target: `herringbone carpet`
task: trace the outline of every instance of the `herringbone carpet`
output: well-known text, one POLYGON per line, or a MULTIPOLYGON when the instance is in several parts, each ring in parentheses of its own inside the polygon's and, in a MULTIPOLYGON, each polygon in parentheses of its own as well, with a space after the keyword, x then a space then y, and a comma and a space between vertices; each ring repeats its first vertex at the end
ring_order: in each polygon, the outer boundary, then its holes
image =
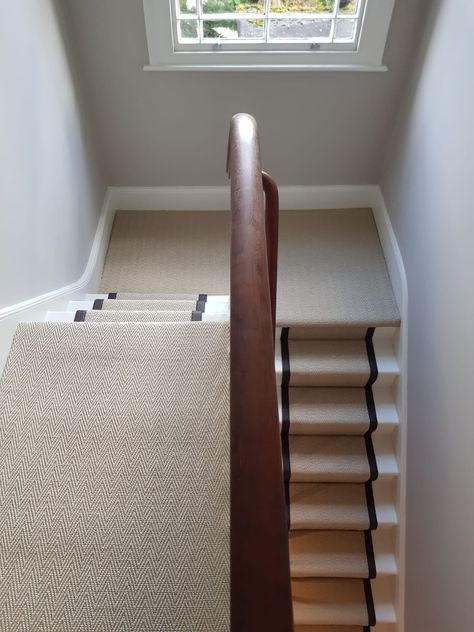
POLYGON ((22 324, 18 329, 0 388, 0 630, 7 632, 117 632, 174 632, 183 631, 229 632, 229 325, 200 323, 197 337, 195 324, 71 323, 22 324))

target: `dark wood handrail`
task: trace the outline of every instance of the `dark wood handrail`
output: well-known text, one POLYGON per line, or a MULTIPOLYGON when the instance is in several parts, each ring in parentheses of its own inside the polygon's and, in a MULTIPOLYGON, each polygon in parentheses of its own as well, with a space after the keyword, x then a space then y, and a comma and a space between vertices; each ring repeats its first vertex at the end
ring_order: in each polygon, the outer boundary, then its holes
POLYGON ((266 246, 275 236, 275 219, 269 219, 267 233, 263 189, 263 181, 267 192, 267 207, 275 202, 269 199, 273 191, 269 177, 262 176, 257 125, 252 116, 237 113, 232 119, 230 128, 227 167, 231 182, 232 235, 231 246, 231 327, 230 343, 231 363, 231 391, 230 400, 231 422, 231 632, 289 632, 293 630, 286 512, 284 494, 274 359, 274 334, 269 272, 269 263, 274 266, 273 302, 276 296, 276 246, 266 246))

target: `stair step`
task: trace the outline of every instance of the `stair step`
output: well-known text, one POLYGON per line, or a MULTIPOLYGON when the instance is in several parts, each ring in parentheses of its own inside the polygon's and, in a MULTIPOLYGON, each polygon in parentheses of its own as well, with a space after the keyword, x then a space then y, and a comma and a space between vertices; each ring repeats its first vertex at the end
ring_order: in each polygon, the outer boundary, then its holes
POLYGON ((376 527, 387 527, 397 525, 397 518, 394 503, 391 482, 376 482, 372 486, 375 502, 376 525, 373 508, 369 513, 367 492, 371 487, 364 484, 318 483, 290 483, 289 487, 290 499, 290 530, 310 530, 314 529, 329 530, 365 530, 376 527))
MULTIPOLYGON (((203 300, 207 303, 229 304, 229 295, 187 294, 146 294, 119 292, 115 294, 115 299, 120 300, 136 300, 140 301, 145 300, 191 300, 195 302, 199 300, 203 300)), ((84 300, 93 301, 99 299, 99 300, 112 299, 114 293, 105 293, 99 294, 87 293, 84 300)))
POLYGON ((292 579, 293 611, 295 625, 354 625, 365 626, 375 622, 369 620, 369 611, 366 594, 366 590, 370 591, 368 580, 352 579, 321 579, 292 579))
MULTIPOLYGON (((289 368, 289 379, 288 386, 293 387, 364 387, 367 383, 371 374, 365 341, 361 340, 288 340, 289 368)), ((399 372, 398 366, 391 341, 383 339, 378 342, 376 353, 378 371, 377 384, 385 386, 390 386, 399 372)), ((281 344, 276 344, 276 360, 275 364, 278 384, 282 384, 282 365, 281 344)))
POLYGON ((375 622, 369 620, 370 596, 370 590, 372 593, 375 617, 377 624, 376 630, 379 631, 378 624, 396 623, 396 617, 391 590, 384 578, 370 581, 357 579, 333 579, 296 579, 292 581, 293 604, 294 620, 296 626, 312 626, 316 625, 337 626, 366 626, 375 622))
POLYGON ((373 566, 375 561, 375 569, 378 577, 385 575, 395 575, 397 571, 392 535, 390 530, 378 530, 371 532, 353 531, 314 531, 296 531, 290 532, 289 541, 291 574, 292 578, 303 577, 315 577, 369 578, 373 573, 373 566))
POLYGON ((83 311, 79 310, 75 312, 48 312, 46 316, 45 320, 49 322, 73 322, 79 318, 82 320, 85 318, 85 322, 191 322, 193 313, 199 317, 200 321, 207 322, 224 322, 229 320, 229 313, 211 314, 207 313, 183 311, 179 312, 167 311, 151 312, 153 311, 131 311, 93 310, 83 311))
MULTIPOLYGON (((309 387, 305 388, 295 387, 288 389, 289 419, 290 423, 289 430, 289 435, 362 435, 366 433, 370 426, 365 388, 309 387)), ((390 433, 399 423, 398 414, 391 389, 374 386, 373 391, 378 422, 377 433, 390 433)), ((280 421, 282 418, 281 389, 278 389, 280 421)))
POLYGON ((114 311, 190 311, 196 310, 209 314, 221 314, 228 313, 228 306, 224 303, 197 305, 196 301, 183 300, 173 301, 151 301, 147 300, 143 301, 132 301, 109 299, 97 299, 104 302, 98 305, 96 301, 89 300, 69 301, 67 307, 67 311, 75 312, 78 311, 86 311, 99 308, 105 311, 111 310, 114 311))
POLYGON ((322 482, 329 483, 363 483, 370 480, 388 480, 398 474, 398 468, 390 437, 374 438, 373 443, 375 453, 376 467, 371 467, 368 454, 368 448, 365 437, 337 436, 317 436, 291 435, 289 439, 291 482, 296 483, 322 482))

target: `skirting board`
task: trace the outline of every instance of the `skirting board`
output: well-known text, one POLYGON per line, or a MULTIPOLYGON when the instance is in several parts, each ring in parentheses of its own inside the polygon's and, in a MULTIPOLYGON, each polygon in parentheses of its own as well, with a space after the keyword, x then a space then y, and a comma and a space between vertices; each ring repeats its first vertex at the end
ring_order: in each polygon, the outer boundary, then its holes
MULTIPOLYGON (((204 210, 221 211, 230 210, 230 186, 203 187, 196 186, 194 187, 113 187, 109 189, 111 197, 111 204, 114 209, 139 210, 162 210, 177 211, 188 210, 197 211, 204 210)), ((375 191, 378 187, 371 185, 337 185, 333 186, 279 186, 280 206, 281 210, 302 209, 326 209, 363 207, 369 205, 374 198, 375 191)))

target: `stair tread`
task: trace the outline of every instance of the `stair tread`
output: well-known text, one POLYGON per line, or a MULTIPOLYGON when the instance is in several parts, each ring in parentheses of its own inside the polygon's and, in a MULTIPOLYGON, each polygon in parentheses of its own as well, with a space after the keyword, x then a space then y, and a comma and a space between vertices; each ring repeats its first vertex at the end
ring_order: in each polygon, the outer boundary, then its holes
MULTIPOLYGON (((316 340, 290 339, 288 343, 288 350, 289 372, 287 376, 289 387, 333 387, 360 388, 365 387, 371 375, 371 372, 365 340, 334 340, 320 339, 316 340)), ((376 354, 378 373, 376 383, 385 386, 390 385, 399 373, 399 369, 394 353, 393 346, 389 340, 382 339, 377 342, 376 354)), ((275 366, 278 385, 282 383, 283 373, 282 353, 281 344, 276 344, 275 366)))
POLYGON ((356 483, 365 482, 371 479, 371 470, 367 452, 366 441, 364 437, 337 436, 307 436, 299 435, 289 437, 289 443, 291 482, 333 482, 356 483))
POLYGON ((370 367, 367 357, 366 346, 364 340, 288 340, 290 372, 289 386, 332 386, 340 385, 342 380, 345 386, 364 386, 370 374, 370 367))
POLYGON ((371 543, 366 541, 367 533, 360 531, 327 531, 321 530, 291 531, 289 535, 290 566, 292 577, 314 577, 369 578, 373 573, 374 565, 377 576, 393 576, 397 574, 397 570, 392 535, 389 530, 379 529, 370 533, 371 543))
POLYGON ((371 438, 376 463, 371 465, 368 454, 370 446, 364 436, 324 435, 290 435, 288 439, 290 468, 290 482, 295 483, 362 483, 376 479, 380 481, 388 480, 398 475, 398 466, 391 438, 384 435, 378 436, 376 432, 371 438))
MULTIPOLYGON (((288 391, 289 417, 289 435, 364 435, 368 430, 370 425, 365 388, 326 387, 290 387, 288 391)), ((378 433, 392 430, 399 423, 397 411, 390 388, 373 388, 378 424, 378 433)), ((282 416, 281 392, 278 388, 280 421, 282 416)))
POLYGON ((369 578, 368 554, 366 546, 365 533, 361 531, 314 531, 291 531, 289 538, 290 568, 292 577, 312 577, 329 578, 333 577, 348 578, 369 578))
POLYGON ((369 622, 366 596, 364 586, 368 588, 369 601, 371 592, 375 613, 375 617, 377 625, 374 629, 392 629, 386 624, 395 624, 397 620, 393 599, 393 584, 386 578, 370 580, 333 578, 325 579, 292 579, 293 606, 295 626, 302 626, 302 632, 306 632, 305 626, 320 625, 338 626, 337 625, 367 626, 369 622))
POLYGON ((216 302, 229 303, 229 295, 216 295, 192 293, 143 293, 121 292, 112 292, 114 293, 86 294, 85 300, 107 299, 114 298, 118 300, 189 300, 198 301, 203 295, 206 302, 216 302))
POLYGON ((289 487, 290 493, 290 524, 292 530, 313 529, 328 529, 365 530, 370 528, 370 518, 366 496, 365 484, 318 483, 290 483, 289 487))
POLYGON ((193 311, 189 310, 175 311, 146 311, 110 310, 89 310, 85 312, 85 322, 188 322, 192 320, 193 311))
POLYGON ((356 579, 318 579, 292 579, 292 588, 294 621, 296 625, 352 625, 365 626, 369 624, 369 616, 365 591, 364 580, 356 579))
POLYGON ((196 309, 196 301, 192 300, 130 300, 104 299, 100 309, 105 310, 124 311, 182 311, 187 310, 191 311, 196 309))
POLYGON ((130 301, 114 299, 99 299, 95 300, 80 300, 68 301, 67 310, 75 312, 79 310, 86 311, 96 309, 107 311, 190 311, 198 309, 209 315, 220 315, 229 314, 229 307, 228 303, 222 302, 208 302, 200 304, 196 301, 184 300, 170 301, 130 301))
MULTIPOLYGON (((289 483, 290 501, 290 524, 292 530, 322 529, 363 530, 369 529, 371 524, 366 494, 366 484, 358 483, 289 483)), ((379 528, 397 525, 397 517, 393 497, 393 493, 390 482, 376 482, 372 486, 375 502, 375 511, 379 528)))

